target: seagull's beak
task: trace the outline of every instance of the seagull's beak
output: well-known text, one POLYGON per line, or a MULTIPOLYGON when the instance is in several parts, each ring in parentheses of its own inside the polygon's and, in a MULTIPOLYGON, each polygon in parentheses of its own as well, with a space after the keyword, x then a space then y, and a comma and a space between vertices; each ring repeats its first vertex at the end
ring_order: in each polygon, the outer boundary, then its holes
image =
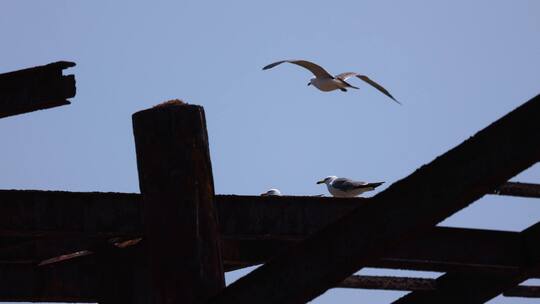
POLYGON ((311 84, 311 82, 307 83, 307 86, 310 86, 311 84))
POLYGON ((323 180, 319 180, 321 181, 317 181, 316 184, 322 184, 326 181, 323 180))

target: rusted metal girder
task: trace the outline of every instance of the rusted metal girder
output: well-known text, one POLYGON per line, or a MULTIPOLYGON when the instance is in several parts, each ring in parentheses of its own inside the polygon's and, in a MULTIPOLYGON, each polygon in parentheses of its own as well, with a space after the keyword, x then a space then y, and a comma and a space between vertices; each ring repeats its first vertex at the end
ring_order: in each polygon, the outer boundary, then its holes
POLYGON ((371 262, 380 258, 385 253, 421 236, 438 223, 495 189, 517 174, 540 160, 540 144, 537 131, 540 127, 540 97, 539 95, 487 127, 463 143, 378 194, 366 205, 358 208, 309 237, 280 256, 272 260, 230 285, 218 296, 208 303, 305 303, 326 291, 371 262))
POLYGON ((74 75, 62 76, 62 70, 75 66, 74 62, 60 61, 45 65, 2 74, 0 74, 0 118, 69 104, 68 98, 75 96, 76 92, 74 75))

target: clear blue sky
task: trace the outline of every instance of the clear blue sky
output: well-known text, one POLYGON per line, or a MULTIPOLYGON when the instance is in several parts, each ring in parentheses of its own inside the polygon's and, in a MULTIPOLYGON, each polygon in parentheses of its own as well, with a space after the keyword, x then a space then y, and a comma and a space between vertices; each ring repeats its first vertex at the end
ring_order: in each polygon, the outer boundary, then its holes
MULTIPOLYGON (((0 120, 0 137, 3 143, 0 164, 0 188, 139 192, 130 114, 171 98, 181 98, 191 103, 203 105, 206 109, 216 193, 257 194, 275 186, 287 194, 317 194, 327 192, 314 182, 329 174, 373 181, 386 180, 385 187, 410 173, 540 92, 540 1, 427 1, 216 1, 212 3, 200 1, 4 1, 0 3, 1 71, 5 72, 61 60, 75 61, 77 66, 69 70, 77 78, 77 93, 72 105, 0 120), (400 106, 358 80, 350 80, 362 88, 358 91, 322 93, 306 85, 311 75, 299 67, 286 64, 269 71, 261 71, 261 67, 276 60, 302 58, 318 62, 332 73, 355 71, 368 75, 388 88, 404 105, 400 106)), ((540 205, 534 200, 493 197, 487 197, 443 223, 447 225, 519 231, 540 220, 540 205)), ((402 293, 334 289, 313 303, 387 303, 402 293)), ((540 183, 539 165, 518 176, 516 180, 540 183)), ((489 303, 531 303, 535 301, 498 298, 489 303)))

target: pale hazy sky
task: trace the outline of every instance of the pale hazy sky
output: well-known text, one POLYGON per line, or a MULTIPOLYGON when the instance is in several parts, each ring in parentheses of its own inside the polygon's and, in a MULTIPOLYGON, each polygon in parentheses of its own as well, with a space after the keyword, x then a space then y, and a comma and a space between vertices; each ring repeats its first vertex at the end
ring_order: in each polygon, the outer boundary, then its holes
MULTIPOLYGON (((429 1, 225 1, 0 1, 1 73, 60 60, 76 61, 77 67, 67 70, 77 76, 77 93, 72 105, 0 120, 0 137, 3 143, 0 164, 0 188, 137 192, 138 186, 131 122, 132 113, 172 98, 181 98, 191 103, 203 105, 206 110, 216 193, 257 194, 275 186, 287 194, 325 194, 325 188, 314 183, 328 174, 387 182, 382 189, 461 142, 479 130, 540 92, 540 1, 429 1), (320 63, 332 73, 355 71, 366 74, 382 84, 405 105, 400 106, 358 80, 351 79, 361 90, 324 93, 306 85, 312 75, 297 66, 284 65, 268 71, 260 71, 264 65, 280 59, 307 59, 320 63)), ((519 231, 540 220, 540 205, 535 200, 500 197, 487 197, 448 220, 443 225, 519 231)), ((387 303, 403 293, 339 289, 328 292, 313 303, 387 303)), ((540 183, 540 167, 535 166, 514 180, 540 183)), ((535 301, 499 298, 489 303, 531 303, 535 301)), ((362 271, 366 273, 396 273, 385 271, 362 271)))

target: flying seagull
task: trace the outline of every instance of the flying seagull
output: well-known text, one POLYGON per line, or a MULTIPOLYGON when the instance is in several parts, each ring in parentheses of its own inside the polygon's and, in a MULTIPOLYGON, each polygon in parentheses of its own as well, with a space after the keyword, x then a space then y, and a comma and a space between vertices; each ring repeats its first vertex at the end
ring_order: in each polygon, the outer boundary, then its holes
POLYGON ((283 60, 281 61, 275 62, 264 67, 263 70, 267 70, 281 64, 286 62, 298 65, 307 69, 315 75, 315 77, 310 79, 308 86, 312 84, 320 90, 326 92, 338 89, 344 92, 349 88, 360 89, 350 84, 346 80, 352 77, 356 77, 364 81, 378 90, 399 104, 402 104, 394 98, 385 88, 369 78, 367 76, 352 72, 346 72, 333 76, 320 66, 312 62, 304 60, 283 60))
POLYGON ((280 196, 282 195, 280 191, 280 190, 273 188, 272 188, 267 191, 267 192, 260 194, 262 196, 280 196))
POLYGON ((346 178, 339 178, 335 176, 329 176, 317 182, 317 184, 326 184, 329 192, 335 197, 354 197, 359 195, 367 191, 371 191, 379 186, 385 182, 368 183, 360 181, 356 181, 346 178))

